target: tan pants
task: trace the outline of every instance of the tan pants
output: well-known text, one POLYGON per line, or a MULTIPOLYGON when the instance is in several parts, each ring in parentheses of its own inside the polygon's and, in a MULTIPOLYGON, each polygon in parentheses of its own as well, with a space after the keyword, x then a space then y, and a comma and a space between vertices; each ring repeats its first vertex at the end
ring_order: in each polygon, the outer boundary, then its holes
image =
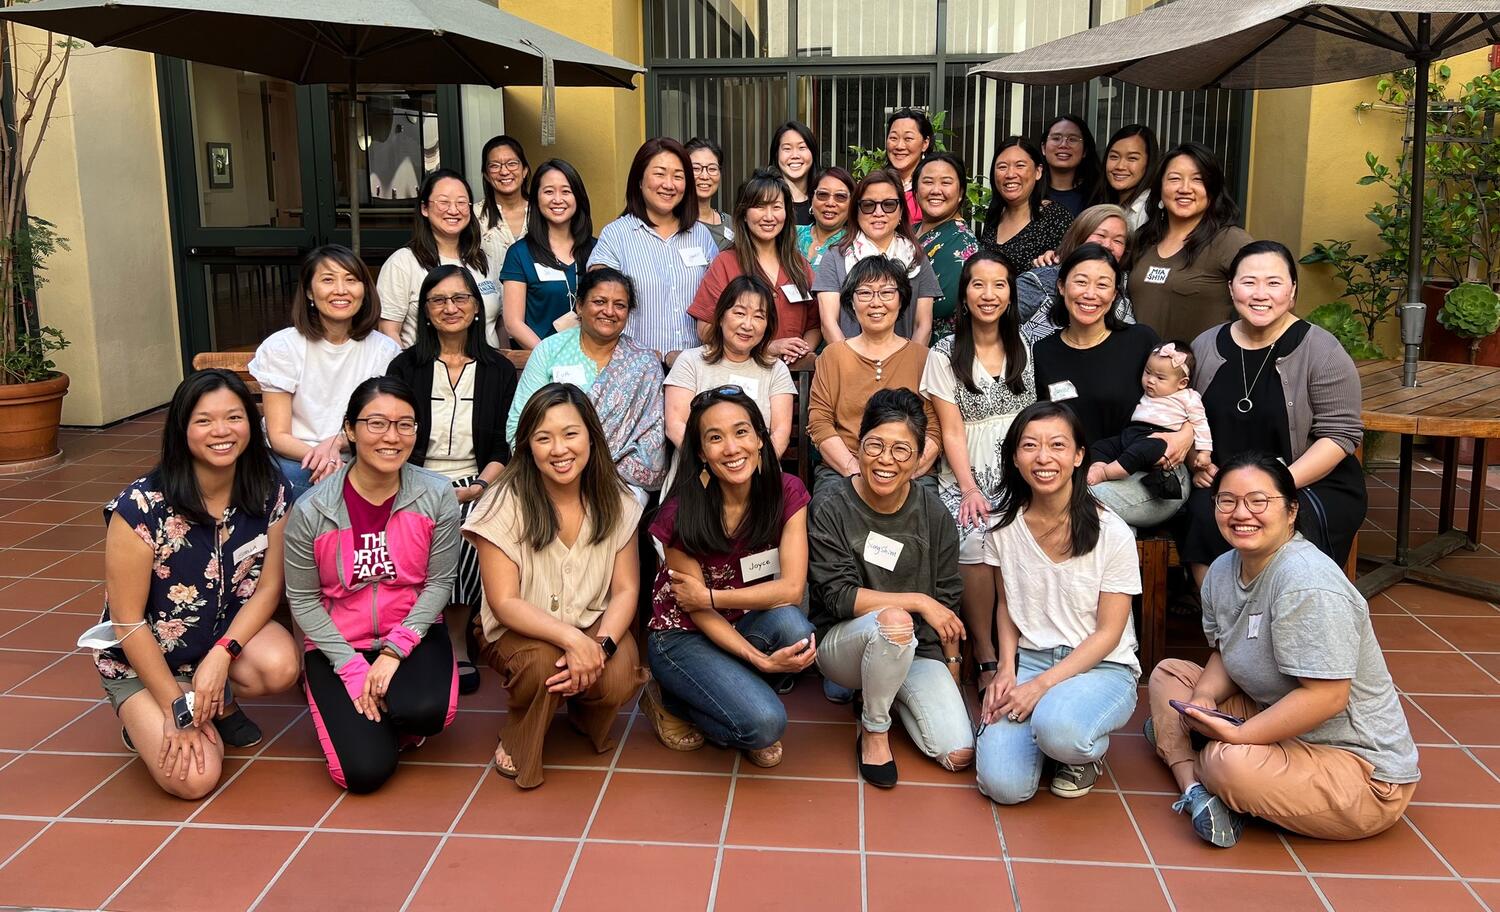
POLYGON ((558 671, 556 663, 564 652, 551 643, 508 631, 492 644, 479 634, 481 658, 499 673, 510 697, 506 724, 502 725, 501 738, 518 771, 517 786, 531 788, 542 784, 543 747, 546 735, 560 700, 566 700, 570 722, 602 753, 616 746, 609 732, 620 708, 633 697, 648 675, 640 663, 637 645, 628 630, 620 640, 616 653, 606 663, 599 679, 587 690, 570 698, 548 691, 546 681, 558 671))
MULTIPOLYGON (((1197 780, 1234 810, 1260 817, 1296 833, 1320 839, 1349 840, 1376 835, 1396 823, 1412 799, 1417 783, 1395 784, 1372 778, 1373 766, 1352 752, 1292 739, 1269 745, 1237 745, 1211 741, 1200 754, 1192 751, 1190 731, 1182 715, 1169 705, 1170 700, 1188 702, 1204 668, 1188 661, 1168 659, 1159 664, 1149 678, 1149 697, 1158 754, 1170 767, 1179 762, 1194 761, 1197 780)), ((1238 691, 1219 703, 1218 710, 1247 719, 1259 711, 1258 705, 1238 691)))

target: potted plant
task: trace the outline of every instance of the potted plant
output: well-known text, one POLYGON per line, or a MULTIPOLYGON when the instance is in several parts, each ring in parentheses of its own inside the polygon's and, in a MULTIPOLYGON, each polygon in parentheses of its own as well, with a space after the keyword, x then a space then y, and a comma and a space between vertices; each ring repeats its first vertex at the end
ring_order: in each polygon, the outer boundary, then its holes
MULTIPOLYGON (((1468 341, 1470 364, 1477 364, 1482 345, 1493 349, 1500 349, 1500 338, 1495 335, 1500 326, 1500 297, 1490 285, 1470 282, 1458 285, 1447 293, 1436 317, 1437 322, 1450 333, 1468 341)), ((1500 351, 1492 351, 1492 357, 1500 355, 1500 351)))
MULTIPOLYGON (((57 38, 48 31, 39 43, 22 40, 14 23, 0 23, 0 63, 13 93, 13 105, 0 132, 0 296, 0 451, 0 474, 30 472, 62 461, 57 442, 62 402, 70 380, 56 369, 49 355, 68 345, 57 330, 40 325, 35 306, 35 290, 44 283, 42 272, 46 258, 66 243, 49 223, 26 213, 26 187, 53 113, 76 41, 57 38), (28 56, 23 66, 17 65, 17 52, 28 56)), ((3 6, 13 5, 15 0, 4 0, 3 6)))

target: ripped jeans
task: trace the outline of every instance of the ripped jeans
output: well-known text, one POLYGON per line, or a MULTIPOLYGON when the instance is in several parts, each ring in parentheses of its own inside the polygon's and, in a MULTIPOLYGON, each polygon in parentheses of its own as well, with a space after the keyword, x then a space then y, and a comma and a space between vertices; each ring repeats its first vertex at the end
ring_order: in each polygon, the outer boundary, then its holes
MULTIPOLYGON (((837 623, 817 643, 817 663, 824 676, 843 686, 863 691, 862 723, 868 732, 887 732, 892 725, 891 712, 893 706, 911 738, 923 753, 951 769, 956 767, 948 758, 956 751, 972 751, 974 744, 973 729, 960 690, 944 662, 915 656, 916 638, 907 625, 903 643, 901 630, 882 630, 879 611, 837 623)), ((967 759, 957 767, 969 765, 967 759)))

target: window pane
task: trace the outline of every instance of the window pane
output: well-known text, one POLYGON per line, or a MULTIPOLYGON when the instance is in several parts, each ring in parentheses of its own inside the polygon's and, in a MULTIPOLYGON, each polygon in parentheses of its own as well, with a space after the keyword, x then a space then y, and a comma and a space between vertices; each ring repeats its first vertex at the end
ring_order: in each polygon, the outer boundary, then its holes
POLYGON ((847 167, 852 158, 849 146, 884 147, 885 119, 890 112, 905 107, 927 108, 930 104, 930 77, 925 72, 887 75, 863 75, 799 76, 797 86, 799 117, 812 128, 822 148, 824 165, 837 164, 847 167))
POLYGON ((766 165, 771 131, 787 119, 787 84, 784 76, 661 76, 659 82, 661 133, 685 141, 694 136, 704 136, 716 140, 724 150, 723 175, 717 207, 728 212, 732 207, 734 190, 755 168, 766 165))
MULTIPOLYGON (((440 166, 439 125, 436 109, 436 94, 431 87, 360 86, 358 95, 357 164, 361 197, 361 228, 409 228, 413 203, 426 175, 440 166)), ((349 101, 347 88, 329 87, 329 109, 338 227, 349 227, 349 101)))
MULTIPOLYGON (((1088 28, 1090 0, 947 0, 946 51, 950 54, 996 54, 1017 52, 1088 28)), ((1132 0, 1104 0, 1106 5, 1127 5, 1132 0)))
POLYGON ((653 53, 658 60, 737 59, 786 56, 789 31, 788 0, 652 0, 647 5, 647 26, 651 33, 653 53))
POLYGON ((198 63, 187 64, 195 150, 200 225, 207 227, 301 227, 303 205, 294 85, 281 80, 198 63))
POLYGON ((1011 84, 980 76, 968 77, 959 66, 947 69, 945 93, 948 115, 946 126, 954 132, 949 143, 962 156, 972 175, 985 175, 993 151, 1001 140, 1011 135, 1020 134, 1040 143, 1040 135, 1048 120, 1057 114, 1071 112, 1086 113, 1087 89, 1085 84, 1062 86, 1031 86, 1011 84))
POLYGON ((1185 91, 1166 91, 1150 90, 1111 79, 1101 80, 1097 109, 1092 120, 1102 155, 1104 145, 1113 131, 1126 124, 1145 123, 1155 130, 1163 151, 1181 142, 1190 141, 1202 143, 1216 152, 1232 187, 1244 165, 1240 160, 1240 136, 1245 110, 1245 92, 1217 89, 1185 91))
POLYGON ((202 265, 209 306, 211 351, 252 351, 269 335, 290 325, 290 306, 297 294, 298 263, 294 259, 279 263, 250 264, 229 262, 209 263, 202 265))
POLYGON ((799 57, 929 55, 936 53, 936 0, 881 0, 877 4, 861 0, 801 0, 798 5, 797 53, 799 57))

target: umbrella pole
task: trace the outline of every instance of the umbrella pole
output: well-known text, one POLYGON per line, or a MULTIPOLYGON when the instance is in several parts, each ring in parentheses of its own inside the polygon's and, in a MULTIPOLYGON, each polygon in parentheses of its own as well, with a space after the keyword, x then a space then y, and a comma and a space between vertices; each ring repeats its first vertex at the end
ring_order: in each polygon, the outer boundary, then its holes
POLYGON ((1406 301, 1401 307, 1401 337, 1404 349, 1402 387, 1412 388, 1417 386, 1417 366, 1423 334, 1427 306, 1421 301, 1423 224, 1425 197, 1425 174, 1428 116, 1429 71, 1433 59, 1430 48, 1431 14, 1423 13, 1418 16, 1417 47, 1412 59, 1415 65, 1415 86, 1409 238, 1408 276, 1406 301))
POLYGON ((351 230, 351 248, 357 257, 360 253, 360 190, 358 178, 358 152, 359 120, 357 100, 357 64, 351 61, 348 87, 350 111, 349 120, 349 179, 351 230))

